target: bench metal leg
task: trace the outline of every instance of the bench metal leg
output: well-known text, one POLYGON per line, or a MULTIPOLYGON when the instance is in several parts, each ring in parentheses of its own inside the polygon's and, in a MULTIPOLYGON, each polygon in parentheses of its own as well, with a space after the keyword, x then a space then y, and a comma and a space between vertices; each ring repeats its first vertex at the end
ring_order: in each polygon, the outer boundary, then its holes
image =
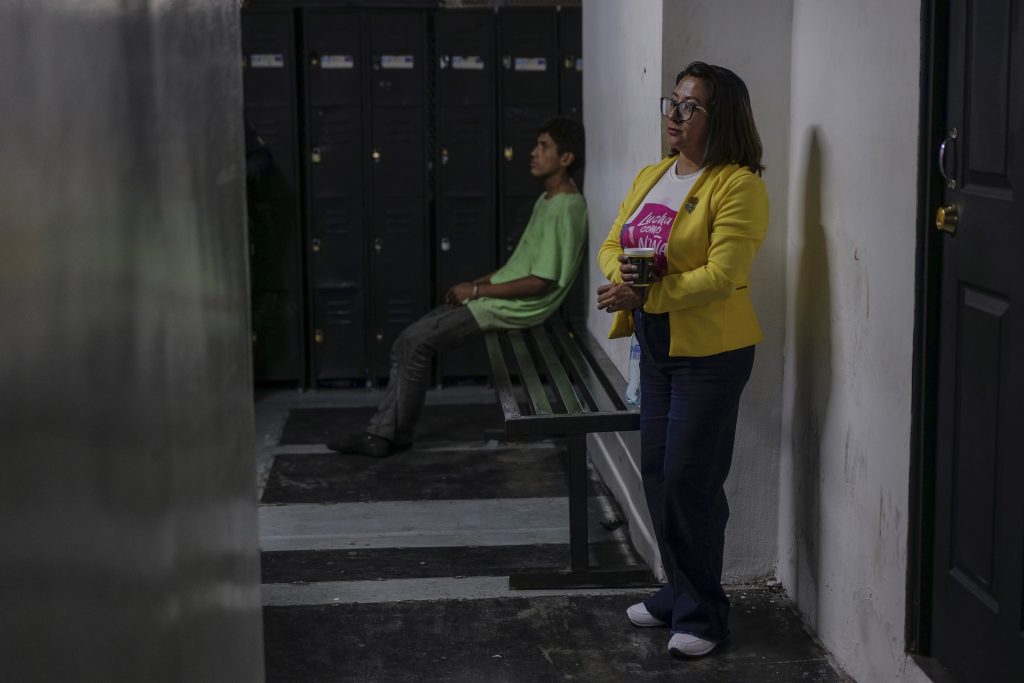
POLYGON ((588 492, 586 434, 573 434, 568 437, 569 481, 570 569, 557 571, 542 570, 517 573, 509 576, 509 587, 513 590, 608 587, 640 587, 658 585, 647 568, 634 566, 591 569, 589 563, 588 492))

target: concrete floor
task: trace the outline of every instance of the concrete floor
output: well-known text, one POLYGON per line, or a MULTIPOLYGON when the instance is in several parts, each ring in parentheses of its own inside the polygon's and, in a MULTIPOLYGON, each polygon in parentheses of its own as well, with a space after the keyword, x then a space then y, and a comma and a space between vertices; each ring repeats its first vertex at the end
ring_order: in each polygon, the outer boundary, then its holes
MULTIPOLYGON (((364 390, 261 393, 256 404, 263 582, 267 680, 272 681, 580 681, 666 680, 737 681, 844 680, 808 635, 780 589, 768 586, 731 587, 733 638, 710 657, 682 662, 668 655, 666 629, 635 629, 625 620, 624 609, 648 593, 637 589, 509 591, 507 575, 527 567, 560 568, 568 562, 568 522, 561 444, 553 441, 510 443, 497 439, 486 406, 495 400, 490 388, 469 386, 429 392, 428 405, 457 406, 474 420, 455 440, 429 436, 410 451, 385 460, 333 455, 318 440, 343 436, 329 433, 331 412, 375 405, 380 394, 364 390)), ((593 473, 590 491, 590 555, 595 565, 639 564, 615 503, 593 473)))

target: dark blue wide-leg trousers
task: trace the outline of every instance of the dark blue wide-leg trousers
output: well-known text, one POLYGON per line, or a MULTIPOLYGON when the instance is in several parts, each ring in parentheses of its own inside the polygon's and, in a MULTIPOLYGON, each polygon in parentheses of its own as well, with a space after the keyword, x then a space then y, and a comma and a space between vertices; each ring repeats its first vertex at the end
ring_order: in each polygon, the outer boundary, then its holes
POLYGON ((641 471, 647 502, 669 583, 643 603, 652 616, 671 625, 672 632, 692 634, 717 643, 728 638, 729 601, 721 586, 725 527, 730 513, 723 486, 731 464, 740 395, 751 373, 755 348, 751 346, 706 357, 669 357, 669 316, 636 313, 635 317, 637 337, 641 347, 641 471))

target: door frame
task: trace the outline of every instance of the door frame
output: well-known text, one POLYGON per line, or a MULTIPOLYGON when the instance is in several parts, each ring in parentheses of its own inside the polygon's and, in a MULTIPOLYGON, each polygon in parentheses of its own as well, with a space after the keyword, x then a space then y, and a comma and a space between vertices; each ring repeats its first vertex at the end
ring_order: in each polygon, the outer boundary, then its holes
POLYGON ((935 156, 938 145, 946 135, 949 0, 921 0, 921 91, 919 116, 917 249, 915 268, 916 274, 911 441, 905 640, 907 650, 935 681, 945 678, 943 669, 931 656, 933 561, 935 525, 936 450, 935 436, 937 401, 940 293, 942 257, 942 234, 934 228, 933 213, 943 198, 943 185, 937 169, 935 156))

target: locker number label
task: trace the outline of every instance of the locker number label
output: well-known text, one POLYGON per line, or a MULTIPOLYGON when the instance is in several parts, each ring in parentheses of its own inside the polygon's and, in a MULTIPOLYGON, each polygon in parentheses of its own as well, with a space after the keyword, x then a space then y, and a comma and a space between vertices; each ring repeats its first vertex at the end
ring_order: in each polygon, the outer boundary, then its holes
POLYGON ((284 54, 251 54, 249 61, 251 68, 284 68, 284 54))
POLYGON ((381 55, 380 60, 380 65, 382 69, 389 69, 410 70, 414 68, 414 55, 381 55))
POLYGON ((514 60, 514 70, 518 72, 520 71, 527 72, 542 72, 547 70, 547 60, 543 57, 516 57, 514 60))
POLYGON ((485 67, 484 60, 479 56, 453 56, 451 63, 452 68, 458 70, 483 70, 485 67))
POLYGON ((321 69, 354 69, 355 63, 352 55, 338 54, 332 54, 330 55, 323 55, 320 60, 321 69))

